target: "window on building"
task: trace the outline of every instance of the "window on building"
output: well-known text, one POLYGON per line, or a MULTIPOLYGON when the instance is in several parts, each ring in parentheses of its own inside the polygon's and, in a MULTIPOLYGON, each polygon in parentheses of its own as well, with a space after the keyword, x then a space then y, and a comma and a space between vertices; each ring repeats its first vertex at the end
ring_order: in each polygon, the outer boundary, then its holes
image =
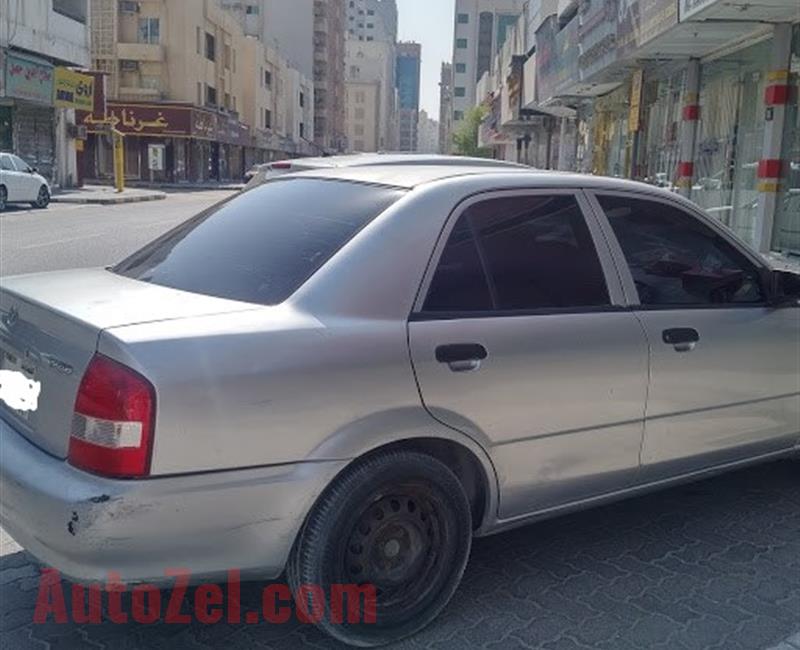
POLYGON ((231 101, 231 96, 228 92, 224 93, 224 107, 229 110, 232 108, 231 101))
POLYGON ((213 107, 217 107, 217 93, 215 88, 209 85, 206 85, 206 104, 213 107))
POLYGON ((674 206, 657 201, 618 196, 601 196, 599 199, 625 256, 643 305, 712 305, 734 303, 759 303, 763 301, 759 269, 720 235, 695 217, 674 206))
POLYGON ((304 92, 300 91, 299 96, 299 105, 301 108, 305 106, 305 96, 304 92))
POLYGON ((454 121, 460 121, 464 119, 464 112, 459 110, 455 110, 457 111, 454 111, 453 116, 454 121))
POLYGON ((259 13, 259 6, 257 5, 247 5, 245 11, 246 15, 258 15, 259 13))
POLYGON ((271 71, 265 69, 264 74, 264 86, 268 88, 271 88, 272 84, 272 76, 271 71))
POLYGON ((367 23, 366 26, 369 30, 370 29, 374 28, 374 24, 372 23, 367 23))
POLYGON ((457 16, 457 20, 458 24, 468 24, 469 22, 469 15, 465 13, 459 13, 457 16))
POLYGON ((203 86, 202 82, 197 82, 197 105, 202 106, 204 102, 203 101, 203 86))
POLYGON ((465 87, 455 87, 454 90, 454 96, 457 97, 465 97, 466 91, 465 87))
POLYGON ((304 124, 305 123, 301 122, 299 124, 299 134, 300 138, 304 138, 305 136, 305 131, 304 124))
POLYGON ((213 35, 206 32, 205 35, 205 57, 211 61, 215 61, 215 38, 213 35))
POLYGON ((602 306, 610 303, 603 272, 595 247, 581 210, 573 195, 532 195, 487 200, 469 207, 459 219, 449 237, 435 273, 424 307, 426 312, 476 312, 574 308, 602 306))
POLYGON ((140 17, 138 21, 138 43, 155 44, 159 43, 160 33, 159 35, 160 29, 159 18, 147 17, 140 17))
POLYGON ((54 12, 58 13, 78 22, 85 24, 87 20, 87 0, 53 0, 52 4, 54 12))
POLYGON ((264 128, 272 129, 272 115, 270 109, 264 109, 264 118, 263 116, 264 128))
POLYGON ((459 38, 457 39, 456 40, 456 48, 459 49, 467 49, 468 45, 467 44, 467 39, 465 38, 459 38))
POLYGON ((375 15, 375 11, 371 9, 368 9, 367 11, 367 15, 369 16, 373 16, 375 15))
POLYGON ((202 54, 202 33, 203 35, 202 29, 198 26, 196 29, 196 51, 197 55, 202 54))
POLYGON ((374 41, 374 37, 372 36, 367 36, 366 39, 366 41, 374 41))
POLYGON ((455 72, 458 73, 466 73, 466 69, 467 69, 466 63, 456 63, 455 66, 455 72))
POLYGON ((223 63, 225 69, 231 69, 231 50, 230 46, 226 42, 223 49, 223 63))
POLYGON ((365 112, 364 108, 355 108, 354 111, 354 115, 355 119, 361 119, 363 120, 365 116, 365 112))

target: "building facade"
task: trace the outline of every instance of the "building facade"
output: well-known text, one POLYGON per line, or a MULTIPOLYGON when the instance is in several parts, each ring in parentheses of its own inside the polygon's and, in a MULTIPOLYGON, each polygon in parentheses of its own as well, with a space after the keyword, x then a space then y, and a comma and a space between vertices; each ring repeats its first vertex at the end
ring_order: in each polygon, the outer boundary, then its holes
POLYGON ((350 39, 367 42, 374 41, 397 42, 398 14, 396 0, 347 0, 347 34, 350 39))
POLYGON ((439 153, 439 122, 431 118, 424 109, 419 112, 418 127, 418 139, 417 152, 427 154, 434 154, 439 153))
POLYGON ((478 99, 476 95, 478 81, 490 68, 494 57, 504 44, 508 30, 515 24, 523 9, 524 0, 456 0, 453 51, 453 87, 452 116, 453 128, 457 128, 469 108, 475 106, 478 99))
POLYGON ((448 154, 452 153, 452 89, 453 71, 452 64, 443 62, 441 66, 439 87, 440 91, 439 140, 439 152, 443 154, 448 154))
POLYGON ((13 0, 0 0, 0 150, 12 150, 56 185, 71 186, 78 181, 77 157, 78 135, 74 109, 56 105, 56 88, 61 72, 70 68, 87 68, 90 64, 88 16, 88 0, 27 0, 24 4, 13 0))
POLYGON ((346 0, 314 0, 313 69, 314 91, 314 140, 318 146, 331 153, 347 151, 347 139, 345 131, 345 63, 346 0))
POLYGON ((372 152, 396 149, 397 127, 395 73, 395 43, 391 41, 364 41, 348 38, 346 45, 347 52, 346 63, 346 117, 345 121, 349 147, 351 151, 372 152))
POLYGON ((800 253, 800 23, 795 1, 777 0, 768 6, 742 5, 735 8, 719 0, 653 1, 582 0, 578 4, 529 2, 513 30, 513 42, 496 56, 491 70, 483 76, 478 99, 488 111, 481 130, 481 143, 492 148, 495 155, 547 168, 568 169, 635 179, 665 187, 689 197, 762 252, 800 253))
POLYGON ((399 42, 397 48, 396 74, 398 95, 398 151, 416 151, 418 142, 418 131, 419 109, 421 59, 421 44, 413 42, 399 42))

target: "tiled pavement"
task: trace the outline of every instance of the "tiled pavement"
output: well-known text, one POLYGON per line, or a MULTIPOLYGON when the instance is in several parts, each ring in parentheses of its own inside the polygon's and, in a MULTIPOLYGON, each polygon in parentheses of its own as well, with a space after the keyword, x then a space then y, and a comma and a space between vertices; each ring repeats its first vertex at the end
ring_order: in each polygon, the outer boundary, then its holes
MULTIPOLYGON (((554 520, 477 541, 462 586, 444 614, 428 630, 396 647, 411 649, 481 648, 614 649, 705 648, 763 650, 800 650, 800 465, 783 461, 554 520)), ((37 570, 22 551, 5 535, 0 560, 0 645, 4 648, 210 648, 329 648, 337 646, 311 627, 294 624, 285 626, 177 625, 64 625, 31 623, 37 588, 37 570)), ((260 586, 243 586, 244 608, 259 608, 260 586)))

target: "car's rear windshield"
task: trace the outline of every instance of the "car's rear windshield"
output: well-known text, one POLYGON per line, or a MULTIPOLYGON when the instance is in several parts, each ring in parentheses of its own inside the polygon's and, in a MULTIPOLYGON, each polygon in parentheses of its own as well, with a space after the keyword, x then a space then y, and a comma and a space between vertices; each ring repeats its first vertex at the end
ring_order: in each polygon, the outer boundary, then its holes
POLYGON ((393 188, 330 180, 294 178, 274 180, 243 193, 198 215, 156 240, 117 265, 111 271, 137 280, 196 293, 266 305, 280 304, 293 293, 357 233, 403 195, 404 191, 393 188))

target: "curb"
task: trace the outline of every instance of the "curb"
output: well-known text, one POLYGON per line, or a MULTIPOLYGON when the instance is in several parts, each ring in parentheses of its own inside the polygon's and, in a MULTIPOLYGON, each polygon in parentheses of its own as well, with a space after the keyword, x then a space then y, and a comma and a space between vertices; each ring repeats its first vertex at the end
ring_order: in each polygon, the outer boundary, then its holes
POLYGON ((87 204, 109 205, 159 200, 166 199, 167 195, 163 193, 136 196, 108 197, 82 197, 78 196, 74 197, 68 196, 60 197, 57 195, 51 197, 51 203, 58 203, 87 204))

